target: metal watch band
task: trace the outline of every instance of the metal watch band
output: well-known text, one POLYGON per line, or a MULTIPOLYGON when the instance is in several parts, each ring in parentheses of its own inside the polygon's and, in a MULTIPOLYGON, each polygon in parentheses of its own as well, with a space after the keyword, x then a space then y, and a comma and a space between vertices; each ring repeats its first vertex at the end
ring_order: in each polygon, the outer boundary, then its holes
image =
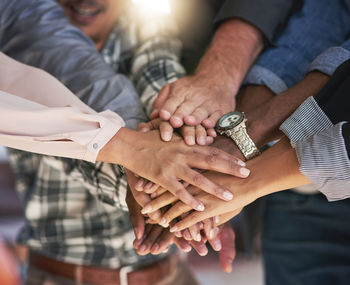
POLYGON ((229 136, 236 144, 247 160, 249 160, 259 155, 260 153, 259 149, 257 148, 255 144, 249 136, 246 131, 245 124, 244 125, 240 124, 240 125, 230 130, 226 131, 227 136, 229 136))

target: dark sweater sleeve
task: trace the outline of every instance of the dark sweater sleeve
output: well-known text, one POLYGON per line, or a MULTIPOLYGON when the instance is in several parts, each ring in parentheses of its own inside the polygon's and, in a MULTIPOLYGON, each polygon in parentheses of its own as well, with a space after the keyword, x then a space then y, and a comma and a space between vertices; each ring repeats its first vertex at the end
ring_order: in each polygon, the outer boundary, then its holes
POLYGON ((231 18, 239 18, 248 22, 261 30, 266 40, 271 43, 273 38, 278 32, 282 30, 289 16, 295 11, 300 8, 302 4, 302 0, 225 0, 214 21, 216 26, 222 22, 231 18))

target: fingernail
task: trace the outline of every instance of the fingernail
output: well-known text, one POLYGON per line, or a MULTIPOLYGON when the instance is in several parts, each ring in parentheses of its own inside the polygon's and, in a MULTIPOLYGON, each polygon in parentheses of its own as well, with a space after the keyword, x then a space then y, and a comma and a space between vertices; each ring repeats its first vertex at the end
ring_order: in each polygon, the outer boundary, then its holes
POLYGON ((206 144, 206 137, 202 136, 201 136, 198 138, 199 144, 204 145, 206 144))
POLYGON ((198 234, 196 235, 196 239, 194 239, 198 242, 201 241, 201 236, 202 235, 198 234))
POLYGON ((195 121, 195 117, 193 116, 187 116, 187 120, 192 123, 196 122, 195 121))
POLYGON ((166 220, 165 218, 162 218, 160 222, 159 223, 161 226, 165 228, 169 227, 169 225, 166 220))
POLYGON ((221 250, 222 246, 220 240, 219 239, 213 242, 213 244, 214 250, 218 251, 221 250))
POLYGON ((215 216, 214 219, 215 224, 219 224, 220 221, 220 217, 219 216, 215 216))
POLYGON ((170 120, 169 119, 171 116, 169 112, 165 110, 161 110, 160 113, 160 117, 161 115, 162 119, 166 120, 170 120))
POLYGON ((139 130, 141 132, 147 132, 151 129, 144 127, 139 130))
POLYGON ((187 244, 183 249, 183 251, 187 253, 191 251, 192 249, 192 247, 191 246, 187 244))
POLYGON ((145 215, 146 214, 150 213, 152 210, 152 206, 150 205, 146 205, 141 211, 141 213, 145 215))
POLYGON ((178 231, 174 233, 175 236, 179 238, 183 236, 182 235, 180 231, 178 231))
POLYGON ((204 211, 205 209, 204 205, 201 203, 196 207, 197 212, 198 211, 204 211))
POLYGON ((238 160, 237 163, 239 165, 245 167, 246 165, 246 163, 244 161, 240 160, 238 160))
POLYGON ((190 145, 194 145, 195 144, 195 140, 193 136, 187 136, 186 139, 187 144, 190 145))
POLYGON ((172 136, 170 132, 163 132, 162 135, 162 139, 165 141, 170 141, 172 136))
POLYGON ((189 231, 187 230, 185 230, 184 234, 184 238, 187 240, 192 240, 192 237, 189 231))
POLYGON ((202 257, 203 256, 207 255, 208 251, 207 247, 204 245, 200 245, 198 248, 199 253, 202 257))
POLYGON ((157 192, 154 192, 150 194, 150 196, 152 199, 156 197, 157 197, 157 192))
POLYGON ((214 235, 214 229, 210 230, 209 234, 209 238, 210 240, 213 239, 214 235))
POLYGON ((250 174, 250 170, 246 168, 241 168, 240 170, 240 174, 245 177, 246 177, 250 174))
POLYGON ((224 191, 223 194, 223 198, 228 201, 232 200, 233 198, 233 194, 232 193, 228 191, 224 191))
POLYGON ((183 124, 182 120, 178 117, 174 117, 173 115, 172 119, 176 124, 181 125, 183 124))
POLYGON ((169 249, 167 247, 163 252, 163 253, 167 253, 169 249))
POLYGON ((158 244, 154 244, 151 248, 151 251, 156 252, 158 251, 159 247, 159 245, 158 244))
POLYGON ((176 232, 178 228, 179 227, 175 226, 169 229, 171 230, 168 231, 172 232, 176 232))
POLYGON ((139 250, 140 252, 144 252, 146 249, 147 248, 146 245, 142 245, 139 250))

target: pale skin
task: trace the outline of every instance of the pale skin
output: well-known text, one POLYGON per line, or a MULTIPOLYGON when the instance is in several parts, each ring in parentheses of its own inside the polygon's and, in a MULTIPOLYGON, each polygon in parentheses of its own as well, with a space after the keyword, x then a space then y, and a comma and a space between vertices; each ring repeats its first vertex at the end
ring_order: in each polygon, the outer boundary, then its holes
MULTIPOLYGON (((294 110, 303 101, 308 97, 316 95, 321 89, 330 77, 319 72, 311 72, 297 85, 278 96, 274 96, 274 94, 266 88, 258 87, 252 87, 244 92, 244 96, 240 99, 240 103, 244 109, 248 110, 246 114, 248 118, 247 131, 259 147, 263 145, 267 142, 279 138, 281 134, 278 127, 294 110), (249 105, 249 98, 254 98, 259 96, 257 107, 249 105), (255 93, 255 88, 259 91, 255 93)), ((262 189, 260 193, 249 192, 245 195, 241 195, 240 192, 234 192, 235 196, 232 203, 241 203, 230 209, 237 211, 247 204, 253 201, 262 195, 268 194, 271 192, 264 192, 264 185, 258 185, 262 189)), ((152 202, 144 207, 143 212, 148 213, 163 206, 164 201, 168 199, 173 203, 177 200, 173 198, 169 193, 164 193, 157 202, 152 202)), ((226 138, 220 137, 215 145, 237 156, 241 155, 230 139, 226 138)), ((161 223, 168 224, 174 217, 177 207, 184 208, 179 202, 172 211, 171 209, 161 220, 161 223)), ((225 183, 229 177, 212 174, 208 174, 211 178, 216 180, 230 188, 229 183, 225 183)), ((261 163, 261 170, 256 167, 252 168, 252 173, 249 181, 264 171, 266 171, 266 167, 261 163)), ((284 180, 270 180, 275 181, 273 185, 278 190, 284 189, 284 180)), ((255 161, 259 162, 262 158, 258 158, 248 163, 248 169, 253 166, 255 161)), ((218 216, 223 213, 219 211, 220 207, 218 207, 219 203, 215 203, 217 211, 214 216, 218 216)), ((223 211, 228 213, 228 203, 222 204, 223 211)), ((271 149, 261 157, 266 158, 266 156, 271 154, 271 149)), ((240 189, 245 189, 245 180, 242 180, 242 185, 240 189)), ((222 218, 222 221, 226 220, 231 217, 227 214, 226 218, 222 218)), ((298 164, 294 164, 296 172, 298 168, 298 164)), ((188 220, 194 216, 189 215, 186 219, 188 220)), ((298 186, 293 184, 286 188, 298 186)), ((202 192, 198 197, 205 196, 202 192)), ((270 184, 266 180, 267 188, 270 184)), ((205 200, 204 204, 208 203, 209 200, 205 200)), ((278 150, 284 150, 281 146, 278 150)), ((274 158, 278 161, 278 155, 274 158)), ((280 172, 281 176, 286 172, 280 172)), ((179 213, 185 212, 180 209, 179 213)), ((204 214, 203 218, 209 217, 204 214)), ((289 155, 296 155, 290 152, 289 155)), ((276 170, 282 170, 282 167, 276 170)), ((288 147, 285 143, 284 147, 288 147)), ((281 163, 285 160, 281 159, 281 163)), ((294 159, 294 163, 298 162, 294 159)), ((284 179, 288 179, 287 175, 284 179)), ((235 182, 237 184, 240 179, 235 182)), ((197 221, 193 218, 192 221, 197 221)))
POLYGON ((235 97, 245 75, 250 66, 255 60, 263 48, 263 37, 261 32, 256 28, 243 20, 237 19, 230 19, 221 24, 217 30, 210 46, 208 50, 203 57, 194 74, 190 76, 185 77, 165 86, 161 91, 153 106, 153 111, 151 115, 151 120, 160 117, 163 121, 160 127, 161 136, 163 140, 167 141, 171 139, 174 128, 178 128, 182 126, 181 133, 185 141, 189 145, 193 145, 196 143, 200 145, 205 145, 211 143, 216 136, 214 127, 218 119, 224 114, 235 109, 235 97))
POLYGON ((125 128, 121 128, 118 132, 104 148, 98 153, 98 160, 111 163, 116 163, 121 165, 133 172, 167 189, 185 203, 200 211, 204 210, 203 204, 189 193, 179 180, 183 181, 196 186, 214 195, 226 200, 232 200, 232 194, 227 190, 207 179, 207 178, 192 168, 212 170, 226 173, 243 177, 241 169, 245 168, 240 160, 218 149, 212 147, 192 146, 187 146, 180 137, 174 137, 171 142, 163 142, 160 138, 158 131, 153 131, 146 133, 138 132, 125 128))
MULTIPOLYGON (((234 196, 234 199, 228 202, 223 202, 219 200, 202 193, 197 196, 204 204, 207 209, 203 212, 193 212, 185 218, 171 227, 170 231, 180 231, 189 227, 196 223, 205 219, 226 214, 224 219, 231 218, 243 207, 254 201, 260 197, 276 192, 311 183, 299 170, 299 165, 295 151, 290 145, 288 140, 284 137, 281 141, 258 157, 246 163, 252 171, 251 175, 244 180, 230 176, 211 172, 206 174, 214 179, 218 179, 221 183, 230 189, 234 196), (231 217, 229 213, 232 213, 231 217)), ((191 209, 182 203, 178 202, 162 216, 168 224, 175 218, 191 209)), ((157 209, 162 207, 167 204, 174 203, 174 198, 166 193, 151 202, 152 209, 157 209)), ((216 226, 226 220, 220 219, 216 219, 216 226)))
POLYGON ((127 171, 128 176, 128 180, 131 186, 128 192, 126 200, 128 205, 130 215, 130 219, 135 231, 135 237, 134 246, 140 255, 144 255, 150 253, 155 254, 159 254, 168 250, 169 245, 175 243, 179 249, 185 252, 191 251, 192 247, 196 250, 199 255, 204 256, 209 252, 205 244, 207 240, 211 245, 214 250, 219 251, 219 256, 221 265, 225 272, 231 272, 232 268, 232 263, 236 253, 234 243, 235 236, 231 227, 227 225, 223 226, 219 231, 218 227, 213 235, 208 235, 203 232, 200 241, 188 240, 180 236, 178 237, 172 233, 170 233, 168 228, 163 228, 158 225, 151 224, 147 224, 146 219, 141 213, 141 205, 145 205, 149 198, 148 195, 141 192, 130 194, 136 181, 136 177, 134 177, 133 173, 127 171))

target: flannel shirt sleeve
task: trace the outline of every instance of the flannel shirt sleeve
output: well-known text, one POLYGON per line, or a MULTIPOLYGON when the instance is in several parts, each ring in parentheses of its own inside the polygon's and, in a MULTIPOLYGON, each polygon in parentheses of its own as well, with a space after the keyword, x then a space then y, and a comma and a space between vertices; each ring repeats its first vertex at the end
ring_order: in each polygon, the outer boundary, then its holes
POLYGON ((152 110, 152 105, 162 87, 177 80, 185 75, 185 70, 180 63, 180 55, 182 47, 181 41, 177 38, 178 32, 175 22, 171 15, 151 14, 151 16, 148 15, 138 16, 137 29, 139 37, 138 40, 138 45, 133 58, 131 70, 132 74, 131 78, 140 96, 141 102, 148 117, 152 110))

